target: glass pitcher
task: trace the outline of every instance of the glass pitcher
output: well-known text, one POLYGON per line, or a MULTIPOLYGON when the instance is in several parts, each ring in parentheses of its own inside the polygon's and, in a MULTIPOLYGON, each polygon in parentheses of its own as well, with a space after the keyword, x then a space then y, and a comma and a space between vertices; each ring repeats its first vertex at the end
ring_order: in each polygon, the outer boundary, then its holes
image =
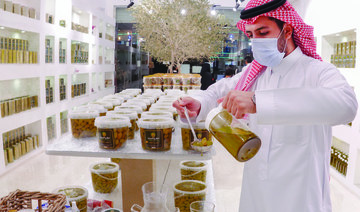
POLYGON ((168 190, 168 188, 164 187, 160 190, 161 189, 157 188, 155 183, 153 182, 147 182, 149 183, 145 183, 142 187, 143 194, 144 206, 142 207, 136 204, 134 204, 131 208, 131 212, 173 212, 171 211, 179 212, 179 210, 178 209, 170 211, 166 206, 166 198, 168 190))
POLYGON ((222 104, 210 111, 206 119, 205 123, 206 127, 209 131, 227 150, 235 159, 241 162, 247 161, 255 156, 261 146, 261 141, 259 137, 250 130, 245 119, 237 119, 231 114, 227 110, 223 109, 222 104))

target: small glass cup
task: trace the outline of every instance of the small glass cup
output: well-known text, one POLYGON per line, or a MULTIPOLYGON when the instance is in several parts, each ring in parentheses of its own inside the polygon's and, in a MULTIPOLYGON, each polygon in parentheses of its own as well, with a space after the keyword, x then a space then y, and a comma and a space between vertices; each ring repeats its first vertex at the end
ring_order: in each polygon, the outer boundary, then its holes
POLYGON ((214 212, 215 204, 211 202, 207 201, 195 201, 190 204, 190 211, 193 212, 214 212))

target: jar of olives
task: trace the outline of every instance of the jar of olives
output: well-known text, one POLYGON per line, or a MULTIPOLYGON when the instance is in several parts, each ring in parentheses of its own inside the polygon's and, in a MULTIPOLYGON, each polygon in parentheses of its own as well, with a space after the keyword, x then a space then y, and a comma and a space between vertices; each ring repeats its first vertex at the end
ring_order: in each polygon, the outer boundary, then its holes
POLYGON ((172 135, 172 129, 174 126, 174 121, 170 118, 145 118, 139 120, 140 133, 142 145, 143 149, 151 151, 165 151, 170 150, 172 135))
POLYGON ((205 200, 206 196, 206 188, 207 188, 206 184, 200 181, 194 180, 184 180, 175 184, 173 188, 174 192, 174 197, 175 207, 178 207, 180 210, 180 212, 190 212, 190 205, 192 202, 205 200))
POLYGON ((121 105, 124 106, 137 106, 141 107, 143 111, 146 111, 148 107, 145 102, 134 100, 129 100, 129 101, 121 105))
POLYGON ((197 180, 206 183, 207 165, 208 164, 204 161, 182 161, 180 162, 181 178, 183 180, 197 180))
POLYGON ((96 163, 91 165, 90 168, 92 180, 93 187, 95 192, 102 193, 110 193, 114 191, 118 184, 118 176, 119 168, 118 164, 111 162, 103 162, 101 163, 96 163))
POLYGON ((114 118, 121 116, 125 116, 129 118, 130 120, 131 126, 129 127, 128 138, 129 139, 134 139, 135 135, 135 131, 138 131, 139 129, 137 123, 138 117, 136 112, 135 111, 127 110, 121 110, 119 111, 111 111, 107 112, 107 116, 110 117, 116 117, 114 118))
POLYGON ((99 112, 96 110, 89 110, 85 111, 70 111, 69 116, 71 123, 72 134, 74 138, 78 138, 95 137, 97 129, 95 125, 95 118, 99 117, 99 112))
POLYGON ((117 149, 123 146, 125 143, 128 137, 129 127, 131 126, 129 117, 124 116, 112 117, 104 116, 106 117, 102 117, 96 118, 95 123, 96 128, 97 126, 98 132, 99 146, 103 149, 117 149))
MULTIPOLYGON (((191 131, 189 124, 184 122, 180 121, 181 133, 182 141, 184 150, 192 150, 191 145, 191 141, 192 143, 194 141, 194 137, 191 131)), ((209 142, 212 138, 211 134, 209 132, 205 127, 205 122, 199 122, 197 123, 193 123, 192 125, 194 129, 196 135, 198 140, 199 139, 201 140, 205 139, 209 142)))
POLYGON ((176 109, 171 106, 157 106, 155 105, 151 107, 149 111, 153 112, 157 111, 156 112, 162 111, 163 113, 164 111, 167 112, 171 112, 173 115, 173 119, 176 121, 178 115, 176 109))

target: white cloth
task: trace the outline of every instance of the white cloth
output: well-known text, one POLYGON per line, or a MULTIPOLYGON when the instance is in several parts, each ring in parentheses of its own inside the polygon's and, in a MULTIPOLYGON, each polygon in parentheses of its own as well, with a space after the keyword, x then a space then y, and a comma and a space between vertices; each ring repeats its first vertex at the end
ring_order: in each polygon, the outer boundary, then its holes
MULTIPOLYGON (((329 184, 330 151, 332 136, 331 126, 351 122, 355 116, 357 109, 357 101, 353 90, 335 67, 328 63, 319 61, 305 55, 301 52, 300 48, 297 48, 283 60, 279 66, 265 70, 258 78, 251 89, 256 95, 257 114, 250 114, 250 127, 261 139, 262 145, 256 156, 245 164, 239 212, 331 212, 331 206, 329 184)), ((200 95, 192 96, 201 102, 201 109, 197 120, 205 119, 208 112, 217 105, 215 100, 225 96, 230 90, 234 88, 241 74, 240 72, 228 81, 221 81, 212 85, 200 95)))
MULTIPOLYGON (((241 69, 241 72, 243 72, 249 67, 251 63, 249 63, 241 69)), ((239 72, 238 71, 238 73, 239 73, 239 72)))

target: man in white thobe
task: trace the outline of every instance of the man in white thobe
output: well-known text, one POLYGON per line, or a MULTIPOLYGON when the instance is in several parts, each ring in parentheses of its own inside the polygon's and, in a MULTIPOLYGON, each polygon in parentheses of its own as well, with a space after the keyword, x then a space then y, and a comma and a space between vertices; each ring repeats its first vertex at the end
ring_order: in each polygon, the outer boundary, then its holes
POLYGON ((187 107, 190 116, 197 116, 197 120, 204 120, 210 110, 218 105, 219 99, 223 100, 223 107, 237 118, 242 118, 246 113, 250 121, 250 129, 260 137, 262 145, 257 155, 245 164, 239 212, 331 212, 331 206, 329 186, 330 175, 329 171, 332 134, 331 126, 350 123, 354 118, 357 110, 357 102, 354 92, 345 79, 333 65, 322 61, 316 53, 312 28, 304 23, 289 3, 285 2, 274 9, 274 5, 268 5, 271 10, 260 13, 251 9, 271 1, 267 0, 251 0, 244 10, 250 11, 237 26, 251 38, 253 51, 255 59, 247 71, 235 75, 231 80, 215 83, 199 95, 183 98, 172 105, 177 108, 179 113, 183 118, 183 107, 187 107))

